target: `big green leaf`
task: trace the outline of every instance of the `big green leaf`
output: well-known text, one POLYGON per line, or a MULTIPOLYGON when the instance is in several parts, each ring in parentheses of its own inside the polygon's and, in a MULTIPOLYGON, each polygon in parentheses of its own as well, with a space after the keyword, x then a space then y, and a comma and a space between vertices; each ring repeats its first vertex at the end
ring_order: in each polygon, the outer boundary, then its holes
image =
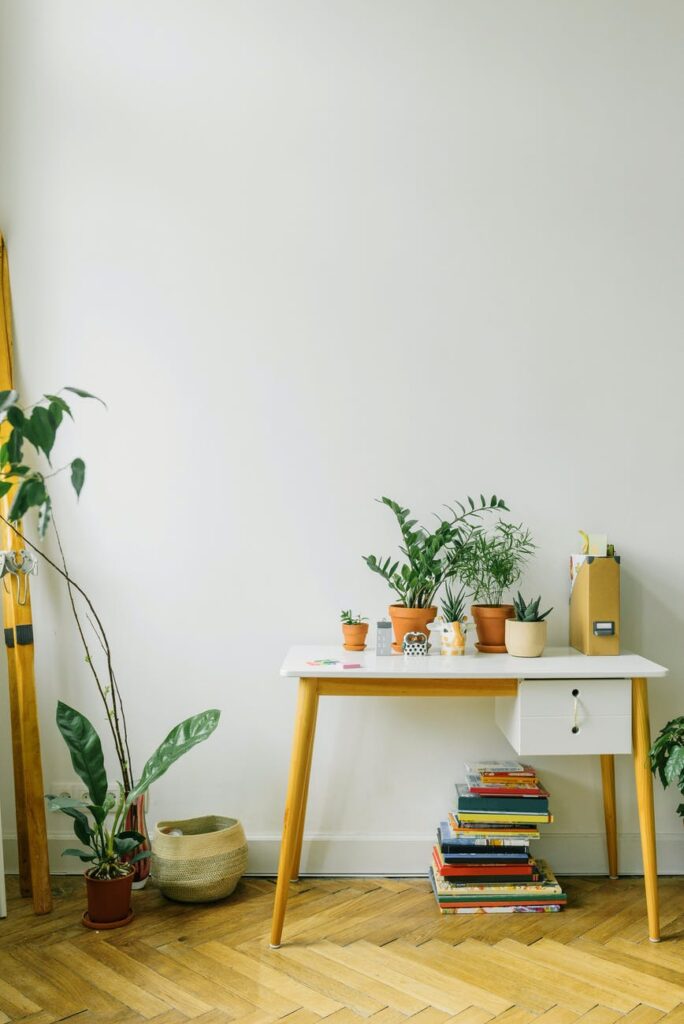
POLYGON ((139 781, 129 794, 126 802, 128 807, 146 792, 150 785, 162 776, 172 764, 196 745, 209 737, 217 727, 220 716, 220 710, 212 709, 193 716, 183 721, 172 730, 145 764, 139 781))
POLYGON ((33 411, 30 420, 24 423, 23 430, 25 437, 37 448, 43 451, 49 460, 51 451, 55 441, 56 429, 50 417, 48 410, 41 406, 36 406, 33 411))
POLYGON ((62 856, 74 856, 79 857, 82 862, 91 862, 97 859, 96 854, 73 848, 69 848, 62 851, 62 856))
POLYGON ((17 400, 19 396, 17 391, 13 390, 2 390, 0 393, 0 415, 8 410, 17 400))
POLYGON ((101 743, 98 735, 89 720, 83 715, 59 700, 56 717, 57 725, 68 747, 74 769, 86 785, 93 805, 99 807, 103 805, 106 798, 108 785, 101 743))
POLYGON ((96 400, 105 406, 105 408, 107 407, 105 402, 99 397, 80 388, 67 386, 63 389, 69 391, 77 395, 82 398, 91 398, 96 400))
POLYGON ((61 410, 69 415, 73 419, 70 407, 59 395, 46 394, 43 396, 49 400, 52 406, 58 406, 61 410))
POLYGON ((85 464, 82 458, 76 458, 71 463, 71 482, 78 498, 82 489, 85 477, 85 464))

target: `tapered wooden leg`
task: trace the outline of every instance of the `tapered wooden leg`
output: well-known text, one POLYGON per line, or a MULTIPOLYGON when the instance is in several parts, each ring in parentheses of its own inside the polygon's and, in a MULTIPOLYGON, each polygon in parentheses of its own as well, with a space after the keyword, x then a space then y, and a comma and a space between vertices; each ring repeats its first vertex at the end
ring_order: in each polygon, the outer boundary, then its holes
POLYGON ((649 757, 650 739, 647 682, 645 678, 633 678, 632 683, 632 707, 633 753, 641 842, 648 921, 649 939, 654 942, 660 941, 659 903, 653 794, 652 776, 649 757))
POLYGON ((20 699, 17 687, 17 668, 14 648, 9 648, 8 653, 8 671, 10 718, 12 741, 14 788, 15 800, 20 896, 30 897, 32 892, 28 828, 26 806, 24 753, 22 734, 20 699))
POLYGON ((610 754, 600 756, 602 781, 605 826, 609 871, 610 879, 617 879, 618 875, 617 819, 616 812, 615 777, 614 756, 610 754))
POLYGON ((271 933, 271 948, 279 948, 289 891, 293 862, 299 838, 300 822, 305 813, 305 796, 309 755, 313 743, 318 695, 318 683, 316 679, 301 678, 299 682, 298 700, 286 802, 271 933))
POLYGON ((316 721, 318 702, 318 693, 316 693, 315 704, 313 713, 314 718, 307 755, 307 762, 305 779, 301 805, 299 813, 298 830, 298 836, 290 874, 291 881, 297 881, 299 874, 305 823, 306 811, 313 753, 316 721))

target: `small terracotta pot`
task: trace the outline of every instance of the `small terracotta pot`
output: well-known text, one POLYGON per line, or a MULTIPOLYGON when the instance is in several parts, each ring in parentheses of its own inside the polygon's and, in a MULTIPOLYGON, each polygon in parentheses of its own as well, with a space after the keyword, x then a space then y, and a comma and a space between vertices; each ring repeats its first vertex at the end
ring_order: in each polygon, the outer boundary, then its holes
POLYGON ((510 619, 505 621, 505 642, 508 653, 517 657, 540 657, 543 652, 546 643, 547 621, 533 622, 523 622, 510 619))
POLYGON ((89 873, 85 874, 88 908, 88 919, 87 923, 89 927, 96 927, 101 924, 111 928, 128 923, 131 916, 131 895, 134 872, 132 867, 128 874, 114 879, 102 879, 92 878, 89 873))
POLYGON ((365 649, 366 645, 366 638, 369 627, 367 623, 360 623, 351 625, 343 623, 342 627, 344 638, 344 649, 354 651, 361 651, 365 649))
POLYGON ((437 614, 437 609, 434 605, 427 608, 408 608, 402 605, 389 605, 389 613, 393 626, 395 640, 392 645, 394 651, 401 652, 404 637, 407 632, 422 632, 429 638, 428 623, 432 622, 437 614))
POLYGON ((494 653, 506 653, 505 636, 505 621, 514 617, 515 611, 514 606, 509 604, 495 605, 482 605, 474 604, 471 609, 477 632, 478 640, 478 649, 494 653))

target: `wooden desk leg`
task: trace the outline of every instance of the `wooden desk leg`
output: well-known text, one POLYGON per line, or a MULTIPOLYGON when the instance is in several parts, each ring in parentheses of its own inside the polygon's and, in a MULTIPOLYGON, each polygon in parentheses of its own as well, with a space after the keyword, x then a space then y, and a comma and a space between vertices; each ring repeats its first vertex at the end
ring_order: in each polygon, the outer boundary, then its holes
POLYGON ((293 862, 299 838, 300 823, 305 813, 305 795, 308 760, 314 737, 318 694, 318 683, 316 679, 301 678, 299 682, 299 690, 289 777, 286 801, 271 933, 271 948, 279 948, 288 897, 293 862))
POLYGON ((633 678, 632 683, 632 707, 633 753, 641 842, 648 921, 649 939, 653 942, 660 941, 659 903, 652 777, 649 758, 650 740, 647 682, 645 678, 633 678))
POLYGON ((306 811, 313 753, 318 703, 318 695, 316 691, 313 715, 313 720, 307 754, 306 772, 301 804, 299 814, 298 835, 290 873, 290 881, 298 881, 300 865, 305 824, 306 811))
POLYGON ((618 879, 618 857, 615 779, 614 755, 600 755, 603 795, 605 827, 609 870, 609 878, 618 879))

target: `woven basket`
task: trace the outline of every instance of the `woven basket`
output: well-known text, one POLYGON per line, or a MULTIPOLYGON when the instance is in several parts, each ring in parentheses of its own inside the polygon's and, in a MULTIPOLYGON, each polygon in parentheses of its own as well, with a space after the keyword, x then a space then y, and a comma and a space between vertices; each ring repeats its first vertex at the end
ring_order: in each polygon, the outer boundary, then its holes
POLYGON ((225 898, 233 892, 246 867, 248 846, 242 825, 236 819, 213 815, 185 820, 158 822, 152 842, 151 872, 165 897, 184 902, 208 902, 225 898), (172 829, 182 830, 183 835, 174 837, 167 833, 172 829))

